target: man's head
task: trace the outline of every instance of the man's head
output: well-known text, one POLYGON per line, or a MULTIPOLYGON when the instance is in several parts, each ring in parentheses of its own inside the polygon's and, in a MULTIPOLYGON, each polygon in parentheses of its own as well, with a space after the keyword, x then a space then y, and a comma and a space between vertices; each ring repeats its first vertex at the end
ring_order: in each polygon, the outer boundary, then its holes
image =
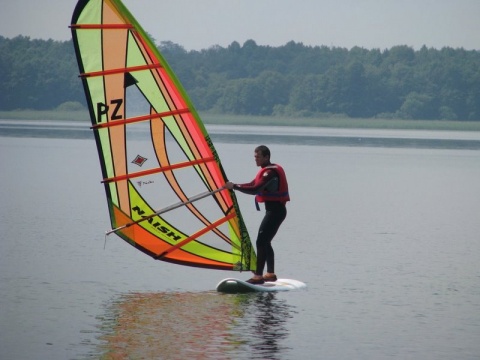
POLYGON ((255 156, 256 165, 262 167, 266 166, 270 164, 270 151, 268 147, 264 145, 261 145, 256 148, 255 147, 255 151, 254 158, 255 156))

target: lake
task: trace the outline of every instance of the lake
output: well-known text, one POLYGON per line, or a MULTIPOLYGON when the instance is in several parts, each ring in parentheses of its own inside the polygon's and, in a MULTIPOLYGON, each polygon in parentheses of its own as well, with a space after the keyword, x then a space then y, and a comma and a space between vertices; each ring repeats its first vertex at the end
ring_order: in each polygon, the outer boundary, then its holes
MULTIPOLYGON (((282 164, 288 175, 292 200, 288 206, 288 215, 274 241, 277 275, 307 282, 307 290, 270 294, 225 295, 214 291, 219 280, 233 275, 247 279, 251 274, 189 268, 152 260, 115 236, 103 237, 110 227, 97 153, 91 132, 86 124, 62 122, 25 122, 1 120, 0 125, 0 204, 0 359, 282 359, 479 359, 480 351, 480 132, 466 132, 321 129, 278 127, 207 126, 230 179, 235 182, 249 182, 257 172, 253 158, 253 148, 262 142, 270 147, 273 161, 282 164)), ((263 212, 256 212, 252 196, 237 194, 251 237, 255 237, 263 212)))

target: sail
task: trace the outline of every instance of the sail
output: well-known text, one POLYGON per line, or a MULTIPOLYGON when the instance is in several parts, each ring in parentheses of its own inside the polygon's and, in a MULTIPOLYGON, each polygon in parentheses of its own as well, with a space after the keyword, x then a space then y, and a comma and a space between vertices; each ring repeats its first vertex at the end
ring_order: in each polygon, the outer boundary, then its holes
POLYGON ((79 0, 73 14, 71 28, 78 63, 88 105, 99 156, 112 228, 115 233, 139 250, 156 259, 184 265, 230 270, 254 270, 256 257, 233 191, 223 188, 226 177, 218 155, 205 128, 187 95, 167 63, 147 34, 119 0, 79 0))

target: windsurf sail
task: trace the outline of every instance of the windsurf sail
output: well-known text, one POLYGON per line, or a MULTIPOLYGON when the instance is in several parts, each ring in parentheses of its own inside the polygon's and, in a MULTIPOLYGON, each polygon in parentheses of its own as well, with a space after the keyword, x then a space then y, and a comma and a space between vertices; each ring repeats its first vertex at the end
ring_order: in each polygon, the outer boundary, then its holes
POLYGON ((204 125, 180 83, 157 48, 120 0, 79 0, 72 16, 71 30, 81 77, 85 92, 98 151, 113 232, 132 245, 155 259, 185 265, 216 269, 235 270, 255 270, 256 257, 234 193, 224 188, 226 177, 218 155, 204 125))

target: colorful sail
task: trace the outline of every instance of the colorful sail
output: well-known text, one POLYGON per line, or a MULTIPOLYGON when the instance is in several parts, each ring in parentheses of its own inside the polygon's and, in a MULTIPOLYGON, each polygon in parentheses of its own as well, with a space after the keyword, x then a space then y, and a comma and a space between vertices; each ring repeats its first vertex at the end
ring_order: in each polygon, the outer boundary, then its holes
POLYGON ((255 266, 255 255, 233 191, 223 189, 226 179, 219 157, 203 124, 178 80, 156 47, 120 0, 79 0, 73 14, 71 29, 77 57, 99 155, 113 232, 138 249, 156 259, 186 265, 216 269, 237 270, 253 270, 255 266))

